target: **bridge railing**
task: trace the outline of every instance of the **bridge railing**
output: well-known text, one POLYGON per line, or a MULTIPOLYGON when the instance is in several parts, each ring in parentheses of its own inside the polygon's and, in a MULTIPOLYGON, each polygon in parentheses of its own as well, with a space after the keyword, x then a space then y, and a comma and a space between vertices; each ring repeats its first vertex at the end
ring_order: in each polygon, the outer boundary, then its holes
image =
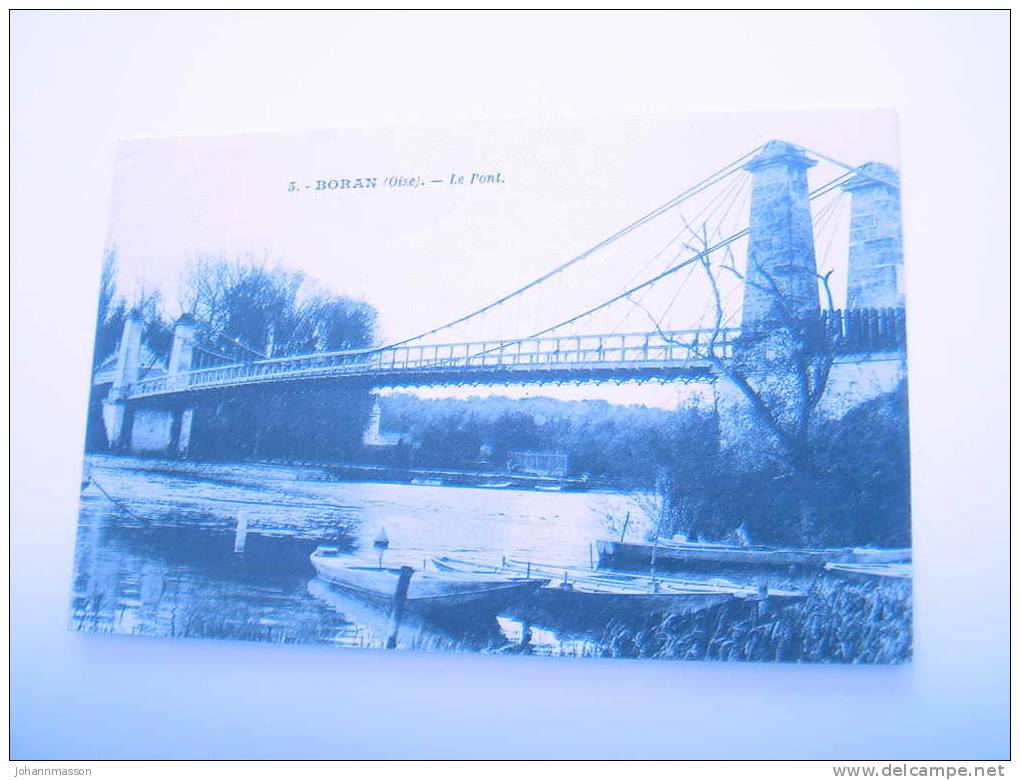
MULTIPOLYGON (((548 336, 510 341, 460 342, 327 352, 209 367, 136 383, 131 389, 132 398, 198 389, 318 376, 361 377, 396 375, 406 372, 448 373, 462 371, 511 369, 538 370, 544 369, 624 367, 637 365, 664 366, 704 361, 712 334, 709 330, 677 330, 668 332, 565 336, 548 336)), ((715 344, 716 357, 730 357, 737 329, 724 329, 717 334, 715 344)))
MULTIPOLYGON (((218 387, 312 377, 384 377, 410 373, 443 375, 516 369, 534 373, 547 370, 673 366, 706 363, 713 333, 709 328, 663 332, 541 337, 508 341, 455 342, 327 352, 214 366, 137 382, 130 388, 129 397, 139 397, 218 387)), ((903 309, 857 309, 821 312, 821 324, 836 353, 875 352, 905 348, 905 321, 903 309)), ((730 359, 740 329, 726 328, 715 333, 714 358, 730 359)))
POLYGON ((906 345, 906 335, 905 312, 903 308, 865 308, 827 311, 822 311, 822 323, 833 346, 834 351, 838 353, 863 353, 902 350, 906 345))
MULTIPOLYGON (((705 331, 690 330, 665 333, 637 333, 585 336, 543 337, 506 342, 492 341, 403 346, 381 352, 371 358, 371 366, 380 371, 429 368, 442 369, 582 365, 627 364, 642 362, 665 363, 685 361, 702 357, 702 350, 707 347, 709 334, 705 331)), ((729 348, 733 333, 729 333, 718 341, 721 353, 729 348)))

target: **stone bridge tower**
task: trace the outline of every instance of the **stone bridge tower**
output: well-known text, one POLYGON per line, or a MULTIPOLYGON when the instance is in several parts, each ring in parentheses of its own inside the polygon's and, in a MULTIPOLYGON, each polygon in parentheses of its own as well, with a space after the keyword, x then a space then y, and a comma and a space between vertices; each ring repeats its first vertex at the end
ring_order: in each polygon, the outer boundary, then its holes
POLYGON ((900 309, 904 308, 902 229, 899 182, 898 172, 882 163, 868 162, 841 188, 851 195, 851 212, 848 275, 847 309, 900 309))
MULTIPOLYGON (((851 198, 846 310, 831 313, 821 308, 820 283, 816 262, 807 172, 816 163, 800 149, 786 142, 772 141, 744 167, 752 173, 750 230, 740 338, 734 348, 733 368, 741 374, 781 426, 793 429, 807 416, 838 418, 857 405, 896 388, 906 375, 903 329, 902 241, 898 174, 881 163, 866 163, 842 186, 851 198), (825 390, 813 406, 803 390, 804 348, 823 333, 836 340, 835 357, 819 385, 825 390)), ((755 421, 755 405, 734 383, 723 378, 716 387, 722 449, 737 447, 750 466, 775 454, 776 438, 755 421)))
POLYGON ((766 330, 791 319, 817 318, 819 308, 818 282, 807 176, 807 170, 817 163, 791 144, 781 141, 772 141, 744 167, 753 174, 748 253, 742 312, 742 330, 746 335, 766 330))
MULTIPOLYGON (((188 404, 155 402, 151 404, 140 404, 128 401, 131 385, 142 379, 142 345, 144 325, 141 315, 133 310, 126 318, 118 351, 114 379, 108 395, 103 404, 103 416, 108 440, 112 449, 137 453, 186 454, 189 448, 194 414, 194 408, 188 404)), ((197 325, 190 315, 184 314, 175 324, 171 350, 167 362, 166 379, 169 386, 182 388, 186 386, 186 373, 192 369, 197 325)))
POLYGON ((762 407, 783 427, 794 428, 807 411, 807 401, 800 387, 798 352, 803 346, 803 334, 816 326, 820 317, 819 290, 807 172, 816 162, 794 145, 781 141, 771 141, 745 167, 752 175, 750 230, 744 283, 741 334, 734 346, 731 370, 747 381, 741 384, 722 377, 716 385, 716 401, 719 414, 720 446, 725 450, 733 450, 750 468, 777 453, 778 440, 760 420, 762 407), (745 391, 750 387, 762 403, 753 403, 745 391))
MULTIPOLYGON (((715 387, 721 451, 734 471, 780 481, 787 487, 775 487, 785 535, 813 545, 828 521, 813 463, 817 441, 813 433, 821 420, 841 418, 863 403, 895 390, 906 377, 901 280, 902 250, 898 180, 893 169, 873 162, 861 167, 842 187, 852 200, 847 270, 848 308, 838 312, 822 306, 815 250, 807 172, 814 163, 802 150, 788 143, 772 141, 744 167, 752 174, 750 227, 741 329, 731 358, 715 387)), ((898 414, 890 404, 879 404, 875 413, 898 414)), ((730 518, 735 526, 745 518, 730 518)))
POLYGON ((141 367, 141 355, 144 324, 140 313, 133 309, 126 315, 118 348, 113 381, 107 398, 103 402, 103 420, 109 443, 113 449, 124 449, 127 445, 130 434, 131 420, 126 400, 126 396, 131 385, 138 380, 141 367))

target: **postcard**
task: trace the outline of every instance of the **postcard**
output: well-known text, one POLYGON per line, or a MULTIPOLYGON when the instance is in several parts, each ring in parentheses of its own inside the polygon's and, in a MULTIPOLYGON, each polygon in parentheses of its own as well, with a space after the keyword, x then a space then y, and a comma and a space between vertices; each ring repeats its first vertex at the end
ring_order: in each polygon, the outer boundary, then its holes
POLYGON ((70 625, 85 632, 333 645, 337 647, 598 658, 765 662, 901 663, 912 656, 911 542, 903 240, 896 121, 889 111, 841 110, 478 122, 444 127, 350 128, 302 133, 133 140, 120 144, 98 297, 70 625))

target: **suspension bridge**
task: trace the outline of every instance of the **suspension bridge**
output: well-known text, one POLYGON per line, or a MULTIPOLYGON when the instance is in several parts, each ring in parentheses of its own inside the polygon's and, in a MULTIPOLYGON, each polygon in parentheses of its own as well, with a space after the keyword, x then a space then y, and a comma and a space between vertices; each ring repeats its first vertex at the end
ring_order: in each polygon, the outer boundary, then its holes
POLYGON ((773 141, 746 152, 579 253, 511 291, 460 316, 410 336, 369 349, 314 351, 308 354, 273 356, 251 350, 242 358, 225 355, 198 336, 200 325, 187 315, 178 321, 167 363, 145 370, 140 319, 129 316, 117 354, 95 375, 93 384, 110 387, 103 414, 110 442, 130 442, 139 413, 158 441, 186 450, 195 399, 244 387, 324 382, 358 382, 371 387, 630 381, 716 381, 720 364, 731 360, 754 335, 792 320, 821 322, 835 352, 848 356, 904 351, 899 182, 895 170, 881 163, 850 164, 788 142, 773 141))

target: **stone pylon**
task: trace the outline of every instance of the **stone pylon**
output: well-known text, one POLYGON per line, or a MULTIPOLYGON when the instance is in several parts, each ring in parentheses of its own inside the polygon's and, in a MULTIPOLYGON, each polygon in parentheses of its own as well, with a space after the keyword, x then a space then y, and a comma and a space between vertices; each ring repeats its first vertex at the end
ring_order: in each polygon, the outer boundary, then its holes
POLYGON ((176 320, 174 329, 171 350, 168 362, 167 373, 172 376, 192 370, 193 357, 197 324, 192 316, 186 313, 176 320))
MULTIPOLYGON (((170 355, 168 359, 168 382, 177 387, 187 387, 187 373, 193 368, 197 323, 190 314, 186 313, 176 320, 170 355)), ((190 445, 195 409, 192 404, 188 404, 172 412, 170 429, 166 447, 169 454, 187 455, 190 445)))
POLYGON ((125 397, 132 383, 137 382, 141 365, 141 349, 144 324, 139 312, 133 310, 128 313, 123 326, 122 335, 118 349, 115 374, 108 396, 103 402, 103 419, 109 445, 115 449, 123 449, 127 444, 130 425, 125 397))
POLYGON ((902 308, 904 304, 902 276, 903 264, 902 230, 899 177, 894 169, 881 163, 869 162, 859 168, 857 173, 841 188, 851 194, 851 209, 847 301, 847 309, 869 309, 902 308))
POLYGON ((144 323, 140 313, 133 309, 127 315, 123 326, 121 339, 118 348, 118 355, 114 380, 112 384, 111 394, 123 394, 131 384, 135 383, 138 379, 141 366, 141 352, 144 323))
POLYGON ((750 231, 742 313, 742 331, 747 334, 761 330, 768 330, 792 317, 798 319, 817 316, 819 309, 818 283, 807 177, 807 169, 817 164, 791 143, 773 140, 744 168, 752 173, 750 231))
POLYGON ((807 172, 816 163, 793 144, 772 140, 745 167, 752 175, 750 230, 744 283, 741 334, 734 350, 732 369, 753 389, 761 403, 752 403, 739 386, 725 377, 716 385, 721 447, 726 450, 736 446, 747 467, 752 469, 778 454, 776 437, 763 426, 755 409, 766 407, 770 417, 784 427, 794 428, 806 412, 798 355, 803 351, 805 334, 812 332, 820 317, 819 290, 807 172))

